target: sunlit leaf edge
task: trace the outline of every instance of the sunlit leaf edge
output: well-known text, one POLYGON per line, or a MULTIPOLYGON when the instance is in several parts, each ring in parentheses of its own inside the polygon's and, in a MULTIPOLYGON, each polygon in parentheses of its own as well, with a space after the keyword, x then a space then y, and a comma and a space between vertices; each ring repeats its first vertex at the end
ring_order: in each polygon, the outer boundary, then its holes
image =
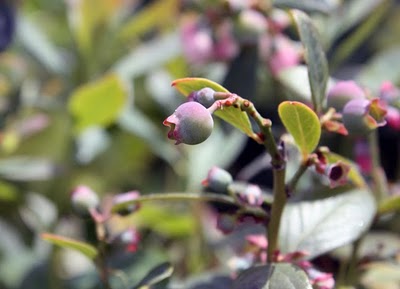
POLYGON ((98 254, 98 252, 96 248, 91 245, 87 243, 76 240, 58 235, 48 233, 44 233, 40 235, 42 239, 60 247, 72 249, 80 252, 86 256, 90 259, 95 259, 98 254))

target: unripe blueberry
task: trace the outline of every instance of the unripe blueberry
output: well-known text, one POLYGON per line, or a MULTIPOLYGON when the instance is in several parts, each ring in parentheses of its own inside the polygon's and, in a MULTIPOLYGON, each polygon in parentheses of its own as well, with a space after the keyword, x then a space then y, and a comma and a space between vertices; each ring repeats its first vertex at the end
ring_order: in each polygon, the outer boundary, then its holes
POLYGON ((360 135, 368 133, 380 126, 386 125, 385 116, 387 111, 384 103, 383 103, 378 99, 369 100, 367 99, 353 99, 347 103, 343 109, 343 121, 346 128, 350 134, 356 135, 360 135))
POLYGON ((202 183, 205 186, 217 193, 226 193, 227 191, 228 186, 233 182, 233 179, 230 173, 218 167, 214 166, 209 171, 207 177, 202 183))
POLYGON ((365 99, 366 97, 365 93, 362 88, 353 81, 338 81, 329 91, 327 97, 327 103, 328 107, 333 107, 337 111, 342 111, 347 102, 354 99, 365 99))
MULTIPOLYGON (((137 199, 140 195, 141 194, 137 191, 129 191, 131 192, 122 193, 114 196, 113 199, 113 203, 114 205, 118 205, 124 203, 137 199)), ((121 209, 116 212, 118 214, 122 216, 125 216, 130 214, 138 210, 140 206, 139 203, 133 203, 129 205, 128 205, 121 209)))
POLYGON ((176 144, 184 143, 186 144, 193 145, 198 144, 204 141, 211 135, 213 127, 213 119, 210 112, 203 105, 192 101, 184 103, 177 108, 174 113, 163 122, 164 125, 170 127, 170 130, 168 134, 168 138, 176 140, 176 144))
POLYGON ((71 197, 71 203, 74 211, 79 215, 83 217, 87 217, 90 216, 90 210, 95 208, 99 206, 100 202, 98 195, 92 190, 89 187, 81 185, 82 186, 79 186, 72 192, 71 197))
POLYGON ((215 102, 214 93, 216 92, 212 89, 207 87, 202 89, 201 90, 192 92, 188 97, 190 101, 194 101, 199 103, 208 108, 209 107, 215 102))

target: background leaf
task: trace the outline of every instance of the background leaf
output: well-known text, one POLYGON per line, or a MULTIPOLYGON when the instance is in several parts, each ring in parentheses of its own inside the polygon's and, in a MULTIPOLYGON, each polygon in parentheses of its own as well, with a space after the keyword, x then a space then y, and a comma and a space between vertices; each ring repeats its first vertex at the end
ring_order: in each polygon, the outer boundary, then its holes
POLYGON ((265 265, 250 268, 241 273, 235 281, 233 285, 233 289, 241 289, 245 288, 258 289, 311 289, 312 287, 304 271, 290 264, 280 263, 277 264, 265 265))
POLYGON ((156 266, 152 269, 150 271, 139 283, 139 284, 133 287, 133 289, 142 289, 151 288, 150 286, 158 283, 168 278, 172 275, 174 269, 173 268, 169 262, 165 262, 156 266))
POLYGON ((322 200, 307 202, 301 202, 287 205, 283 214, 279 237, 280 250, 284 253, 299 251, 305 251, 309 253, 308 258, 312 258, 355 240, 368 229, 375 215, 376 207, 375 201, 371 193, 366 190, 354 190, 348 193, 322 200))
POLYGON ((318 12, 329 13, 336 6, 333 1, 325 0, 301 0, 303 1, 295 0, 274 0, 273 5, 279 8, 294 8, 312 12, 318 12))
POLYGON ((119 37, 126 41, 127 40, 131 41, 134 39, 155 28, 164 28, 173 24, 176 19, 179 5, 179 1, 175 0, 166 0, 162 1, 156 1, 147 6, 146 8, 140 11, 129 21, 123 26, 119 32, 119 37))
MULTIPOLYGON (((226 107, 225 106, 223 110, 219 110, 214 113, 215 114, 224 120, 240 130, 244 133, 251 137, 255 136, 254 135, 248 115, 244 112, 243 112, 238 108, 231 107, 226 107)), ((217 83, 207 79, 203 78, 181 78, 183 79, 178 79, 173 82, 172 85, 174 87, 182 94, 187 97, 191 92, 200 90, 205 87, 211 88, 219 92, 227 92, 229 91, 217 83)))
POLYGON ((394 195, 382 201, 379 205, 378 210, 379 214, 383 214, 393 212, 400 211, 400 195, 394 195))
POLYGON ((77 121, 77 129, 79 130, 92 125, 106 126, 114 122, 118 117, 125 103, 127 93, 121 80, 115 75, 111 74, 91 83, 86 84, 78 88, 73 92, 68 105, 70 111, 77 121))
POLYGON ((284 125, 287 130, 293 137, 297 145, 302 153, 304 158, 315 149, 318 144, 320 138, 321 132, 321 128, 318 117, 309 107, 302 103, 293 101, 285 101, 280 104, 278 108, 278 112, 281 119, 284 125))
POLYGON ((391 81, 396 84, 400 79, 400 71, 398 68, 400 64, 400 46, 394 46, 387 49, 376 54, 363 68, 357 78, 359 82, 377 92, 379 88, 383 81, 391 81))
POLYGON ((300 38, 305 50, 305 58, 308 68, 309 79, 312 95, 312 99, 315 111, 320 112, 325 98, 328 78, 329 74, 327 60, 316 28, 311 20, 304 12, 297 10, 291 10, 291 14, 297 27, 300 38))
POLYGON ((65 248, 69 248, 80 252, 86 256, 91 259, 94 259, 97 255, 98 253, 96 248, 91 245, 87 243, 68 238, 62 236, 46 233, 41 234, 42 239, 59 246, 65 248))

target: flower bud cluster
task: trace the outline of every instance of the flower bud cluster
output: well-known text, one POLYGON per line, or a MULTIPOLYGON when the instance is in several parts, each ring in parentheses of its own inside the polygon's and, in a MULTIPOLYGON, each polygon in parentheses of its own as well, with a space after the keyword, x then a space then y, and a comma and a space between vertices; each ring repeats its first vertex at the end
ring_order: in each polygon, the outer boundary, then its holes
POLYGON ((303 48, 300 42, 291 40, 285 33, 285 29, 291 24, 290 16, 286 11, 274 8, 266 10, 264 6, 258 1, 235 1, 226 1, 224 9, 217 8, 212 5, 204 6, 202 10, 196 15, 189 13, 182 18, 181 27, 181 36, 183 47, 184 56, 190 64, 201 65, 217 61, 230 61, 238 55, 241 47, 259 47, 261 61, 266 64, 265 68, 269 70, 273 76, 277 76, 282 70, 299 64, 303 57, 303 48))
MULTIPOLYGON (((97 193, 87 186, 81 185, 76 187, 71 194, 71 204, 75 213, 82 217, 91 217, 92 221, 97 224, 107 224, 110 220, 113 212, 117 215, 122 216, 126 216, 135 212, 140 208, 140 205, 134 201, 140 197, 140 193, 137 191, 131 191, 115 195, 111 199, 106 197, 102 203, 97 193), (118 208, 114 212, 113 208, 118 208)), ((109 232, 107 225, 102 227, 107 231, 102 233, 101 240, 111 245, 124 248, 128 252, 132 252, 136 251, 140 240, 139 232, 135 228, 131 227, 123 231, 116 234, 109 232)))
POLYGON ((264 204, 265 198, 262 191, 258 185, 235 182, 230 173, 218 167, 212 167, 209 171, 206 179, 202 181, 202 185, 213 192, 221 194, 228 194, 234 197, 237 204, 237 208, 217 215, 216 225, 219 230, 225 234, 231 233, 233 231, 240 225, 244 223, 266 223, 266 216, 255 215, 245 210, 242 210, 242 208, 256 209, 263 210, 262 205, 264 204))

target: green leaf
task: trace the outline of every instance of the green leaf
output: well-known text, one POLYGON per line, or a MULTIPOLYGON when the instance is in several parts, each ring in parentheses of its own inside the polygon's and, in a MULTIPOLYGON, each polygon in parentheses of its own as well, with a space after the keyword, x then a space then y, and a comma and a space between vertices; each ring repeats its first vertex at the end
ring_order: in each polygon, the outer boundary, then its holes
MULTIPOLYGON (((229 123, 244 133, 251 137, 254 137, 254 133, 252 129, 250 121, 247 114, 239 109, 232 106, 229 106, 215 112, 217 116, 229 123)), ((181 78, 183 79, 178 79, 173 82, 172 85, 174 87, 181 93, 186 97, 194 91, 197 91, 205 87, 209 87, 218 92, 229 92, 228 90, 217 83, 207 79, 203 78, 181 78)))
MULTIPOLYGON (((26 17, 22 13, 17 16, 18 23, 17 24, 17 35, 21 43, 24 47, 31 55, 37 59, 39 63, 43 65, 49 72, 57 74, 63 74, 69 70, 70 64, 62 56, 62 52, 50 41, 45 33, 40 28, 37 24, 26 17)), ((14 66, 19 67, 19 64, 14 66)))
POLYGON ((272 264, 260 266, 252 267, 242 272, 234 282, 233 289, 241 289, 245 288, 258 289, 311 289, 312 287, 305 272, 294 265, 282 263, 278 263, 276 264, 272 264))
POLYGON ((160 264, 155 267, 152 269, 150 271, 137 285, 132 288, 136 289, 150 289, 152 285, 154 285, 170 277, 172 274, 174 270, 172 266, 169 262, 165 262, 165 263, 160 264))
POLYGON ((379 204, 378 209, 378 213, 380 214, 384 214, 393 212, 400 211, 400 195, 394 195, 384 200, 379 204))
POLYGON ((280 104, 278 108, 278 112, 281 119, 284 125, 288 132, 292 135, 304 158, 315 149, 318 144, 320 138, 321 132, 321 128, 319 120, 317 116, 314 111, 304 104, 299 102, 291 101, 285 101, 280 104))
POLYGON ((9 183, 2 181, 0 181, 0 202, 12 202, 18 200, 19 197, 17 188, 9 183))
POLYGON ((91 245, 87 243, 68 238, 54 234, 44 233, 41 235, 42 239, 59 246, 65 248, 67 248, 75 250, 80 252, 86 256, 90 259, 95 259, 98 254, 98 252, 96 248, 91 245))
POLYGON ((363 266, 364 273, 361 278, 361 283, 365 288, 370 289, 379 289, 398 288, 400 283, 400 263, 394 263, 379 261, 377 262, 372 262, 363 266))
POLYGON ((280 250, 284 253, 299 251, 305 251, 310 254, 306 257, 311 259, 317 256, 349 243, 360 237, 369 227, 375 215, 376 209, 375 199, 370 191, 358 189, 344 194, 317 201, 307 201, 286 205, 283 213, 279 235, 280 250))
POLYGON ((320 112, 325 99, 328 78, 329 76, 327 60, 316 28, 309 17, 304 12, 297 10, 291 10, 291 14, 293 18, 305 50, 305 60, 307 64, 313 104, 315 112, 320 112))
POLYGON ((396 83, 400 81, 400 71, 398 68, 400 64, 400 46, 396 45, 385 50, 381 51, 374 56, 362 69, 357 78, 360 83, 374 90, 374 91, 378 91, 380 86, 383 81, 390 81, 396 83))
POLYGON ((151 203, 147 203, 142 206, 140 210, 136 212, 132 217, 132 220, 138 228, 150 228, 154 231, 164 236, 172 238, 181 238, 189 236, 194 233, 195 223, 193 216, 190 212, 183 210, 181 211, 171 210, 171 207, 167 207, 159 204, 151 203))
MULTIPOLYGON (((339 43, 338 47, 335 48, 334 53, 330 61, 331 67, 336 68, 340 65, 356 51, 356 49, 363 45, 372 34, 382 22, 382 19, 389 13, 387 13, 392 5, 390 1, 384 1, 378 5, 380 6, 375 7, 371 15, 362 23, 356 26, 358 28, 350 35, 345 37, 343 41, 339 43)), ((367 5, 364 2, 363 5, 367 5)))
POLYGON ((68 104, 71 114, 75 117, 77 122, 76 127, 78 131, 92 125, 107 126, 114 122, 118 117, 125 104, 127 96, 127 92, 121 80, 116 75, 110 74, 94 82, 86 84, 78 88, 73 92, 68 104))
POLYGON ((139 37, 145 33, 155 28, 161 28, 161 29, 173 24, 176 19, 178 10, 179 4, 177 0, 164 0, 154 2, 147 6, 137 14, 132 17, 131 20, 124 25, 119 33, 119 37, 124 40, 131 40, 135 38, 139 37))
POLYGON ((294 8, 303 10, 311 12, 317 12, 328 13, 335 8, 335 6, 334 2, 327 0, 301 0, 303 1, 295 0, 273 0, 273 4, 275 7, 287 9, 288 8, 294 8))

